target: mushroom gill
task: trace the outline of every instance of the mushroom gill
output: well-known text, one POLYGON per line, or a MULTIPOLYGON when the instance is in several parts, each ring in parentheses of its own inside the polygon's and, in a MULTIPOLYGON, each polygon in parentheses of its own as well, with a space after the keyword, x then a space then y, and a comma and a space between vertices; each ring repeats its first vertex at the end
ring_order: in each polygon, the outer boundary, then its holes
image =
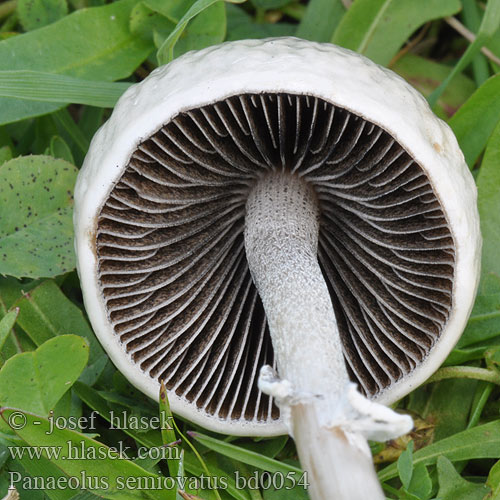
POLYGON ((256 388, 261 365, 276 365, 263 307, 249 272, 243 236, 247 195, 258 180, 272 170, 289 171, 312 185, 320 205, 319 262, 332 298, 350 377, 367 396, 375 396, 413 370, 425 358, 440 335, 451 311, 455 253, 454 241, 445 214, 425 172, 391 135, 372 122, 314 96, 269 93, 236 95, 196 109, 185 110, 138 145, 118 183, 113 187, 98 216, 97 238, 100 286, 112 327, 127 355, 155 380, 163 380, 168 388, 214 417, 257 421, 276 420, 280 414, 270 398, 256 388))

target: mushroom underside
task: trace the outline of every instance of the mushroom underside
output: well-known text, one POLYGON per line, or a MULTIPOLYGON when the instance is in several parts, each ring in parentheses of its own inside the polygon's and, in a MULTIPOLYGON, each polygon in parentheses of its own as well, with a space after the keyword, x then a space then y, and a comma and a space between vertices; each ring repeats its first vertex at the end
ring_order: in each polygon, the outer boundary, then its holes
POLYGON ((256 388, 261 365, 276 365, 264 311, 247 265, 244 241, 245 205, 249 190, 267 173, 278 170, 298 176, 314 188, 320 208, 318 259, 331 296, 350 377, 367 396, 376 396, 409 373, 424 360, 442 332, 451 311, 456 248, 445 213, 426 173, 391 135, 377 125, 315 96, 265 93, 236 95, 212 104, 182 112, 137 147, 118 182, 114 185, 99 214, 97 228, 98 280, 109 320, 127 356, 155 381, 163 380, 167 388, 213 417, 258 422, 279 419, 279 412, 271 399, 256 388))

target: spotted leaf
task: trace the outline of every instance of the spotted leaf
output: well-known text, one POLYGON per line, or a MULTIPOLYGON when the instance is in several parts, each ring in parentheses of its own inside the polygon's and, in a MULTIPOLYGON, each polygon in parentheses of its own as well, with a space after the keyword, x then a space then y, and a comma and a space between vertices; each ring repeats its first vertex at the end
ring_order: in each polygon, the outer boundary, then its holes
POLYGON ((72 270, 75 264, 73 245, 72 210, 73 204, 73 188, 76 178, 77 168, 66 161, 46 156, 28 156, 16 158, 5 163, 0 168, 0 273, 17 277, 51 277, 72 270))

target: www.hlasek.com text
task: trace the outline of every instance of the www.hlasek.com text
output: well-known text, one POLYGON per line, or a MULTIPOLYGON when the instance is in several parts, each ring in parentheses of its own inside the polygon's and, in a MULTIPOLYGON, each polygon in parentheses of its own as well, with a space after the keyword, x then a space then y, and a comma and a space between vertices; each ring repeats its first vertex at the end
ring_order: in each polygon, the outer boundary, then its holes
MULTIPOLYGON (((90 446, 83 440, 79 442, 68 440, 65 446, 7 446, 12 459, 20 459, 39 460, 46 457, 50 460, 84 460, 129 459, 133 452, 133 448, 125 445, 123 441, 119 441, 117 447, 98 446, 90 446)), ((142 459, 163 460, 180 459, 180 452, 177 447, 165 446, 157 447, 138 447, 134 458, 142 459)))

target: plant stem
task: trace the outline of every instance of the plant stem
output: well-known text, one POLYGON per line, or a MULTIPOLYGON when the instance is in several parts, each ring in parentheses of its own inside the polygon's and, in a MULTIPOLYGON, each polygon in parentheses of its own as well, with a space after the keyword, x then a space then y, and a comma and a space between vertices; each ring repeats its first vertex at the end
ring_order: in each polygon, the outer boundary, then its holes
MULTIPOLYGON (((445 17, 444 19, 446 23, 447 23, 465 38, 472 43, 476 40, 476 35, 466 28, 460 21, 453 17, 445 17)), ((482 53, 493 62, 500 65, 500 58, 487 48, 482 46, 481 51, 482 53)))
MULTIPOLYGON (((177 424, 173 418, 172 423, 177 433, 181 438, 191 449, 194 454, 198 460, 205 473, 207 477, 212 477, 207 466, 200 454, 194 446, 180 430, 177 424)), ((217 500, 222 500, 219 492, 217 488, 213 488, 213 493, 217 500)), ((189 435, 189 430, 187 434, 189 435)))
POLYGON ((402 57, 409 52, 424 39, 428 32, 430 28, 432 23, 430 21, 421 29, 417 36, 408 42, 391 60, 388 65, 388 68, 392 68, 396 63, 402 57))
POLYGON ((398 498, 400 497, 400 493, 399 490, 396 489, 385 483, 383 485, 383 489, 388 492, 392 494, 396 497, 398 498))
POLYGON ((500 374, 495 370, 466 366, 448 366, 440 369, 425 382, 428 383, 454 378, 466 378, 487 381, 500 386, 500 374))
MULTIPOLYGON (((476 0, 462 0, 463 7, 462 16, 465 26, 473 32, 477 32, 479 30, 481 22, 481 18, 476 0)), ((482 85, 490 76, 488 65, 488 63, 483 54, 477 54, 472 61, 473 74, 478 87, 482 85)))
POLYGON ((467 429, 471 428, 477 425, 479 421, 481 414, 492 391, 495 384, 487 383, 483 384, 479 383, 478 386, 479 391, 479 397, 475 399, 475 404, 473 404, 471 411, 471 415, 467 427, 467 429))

